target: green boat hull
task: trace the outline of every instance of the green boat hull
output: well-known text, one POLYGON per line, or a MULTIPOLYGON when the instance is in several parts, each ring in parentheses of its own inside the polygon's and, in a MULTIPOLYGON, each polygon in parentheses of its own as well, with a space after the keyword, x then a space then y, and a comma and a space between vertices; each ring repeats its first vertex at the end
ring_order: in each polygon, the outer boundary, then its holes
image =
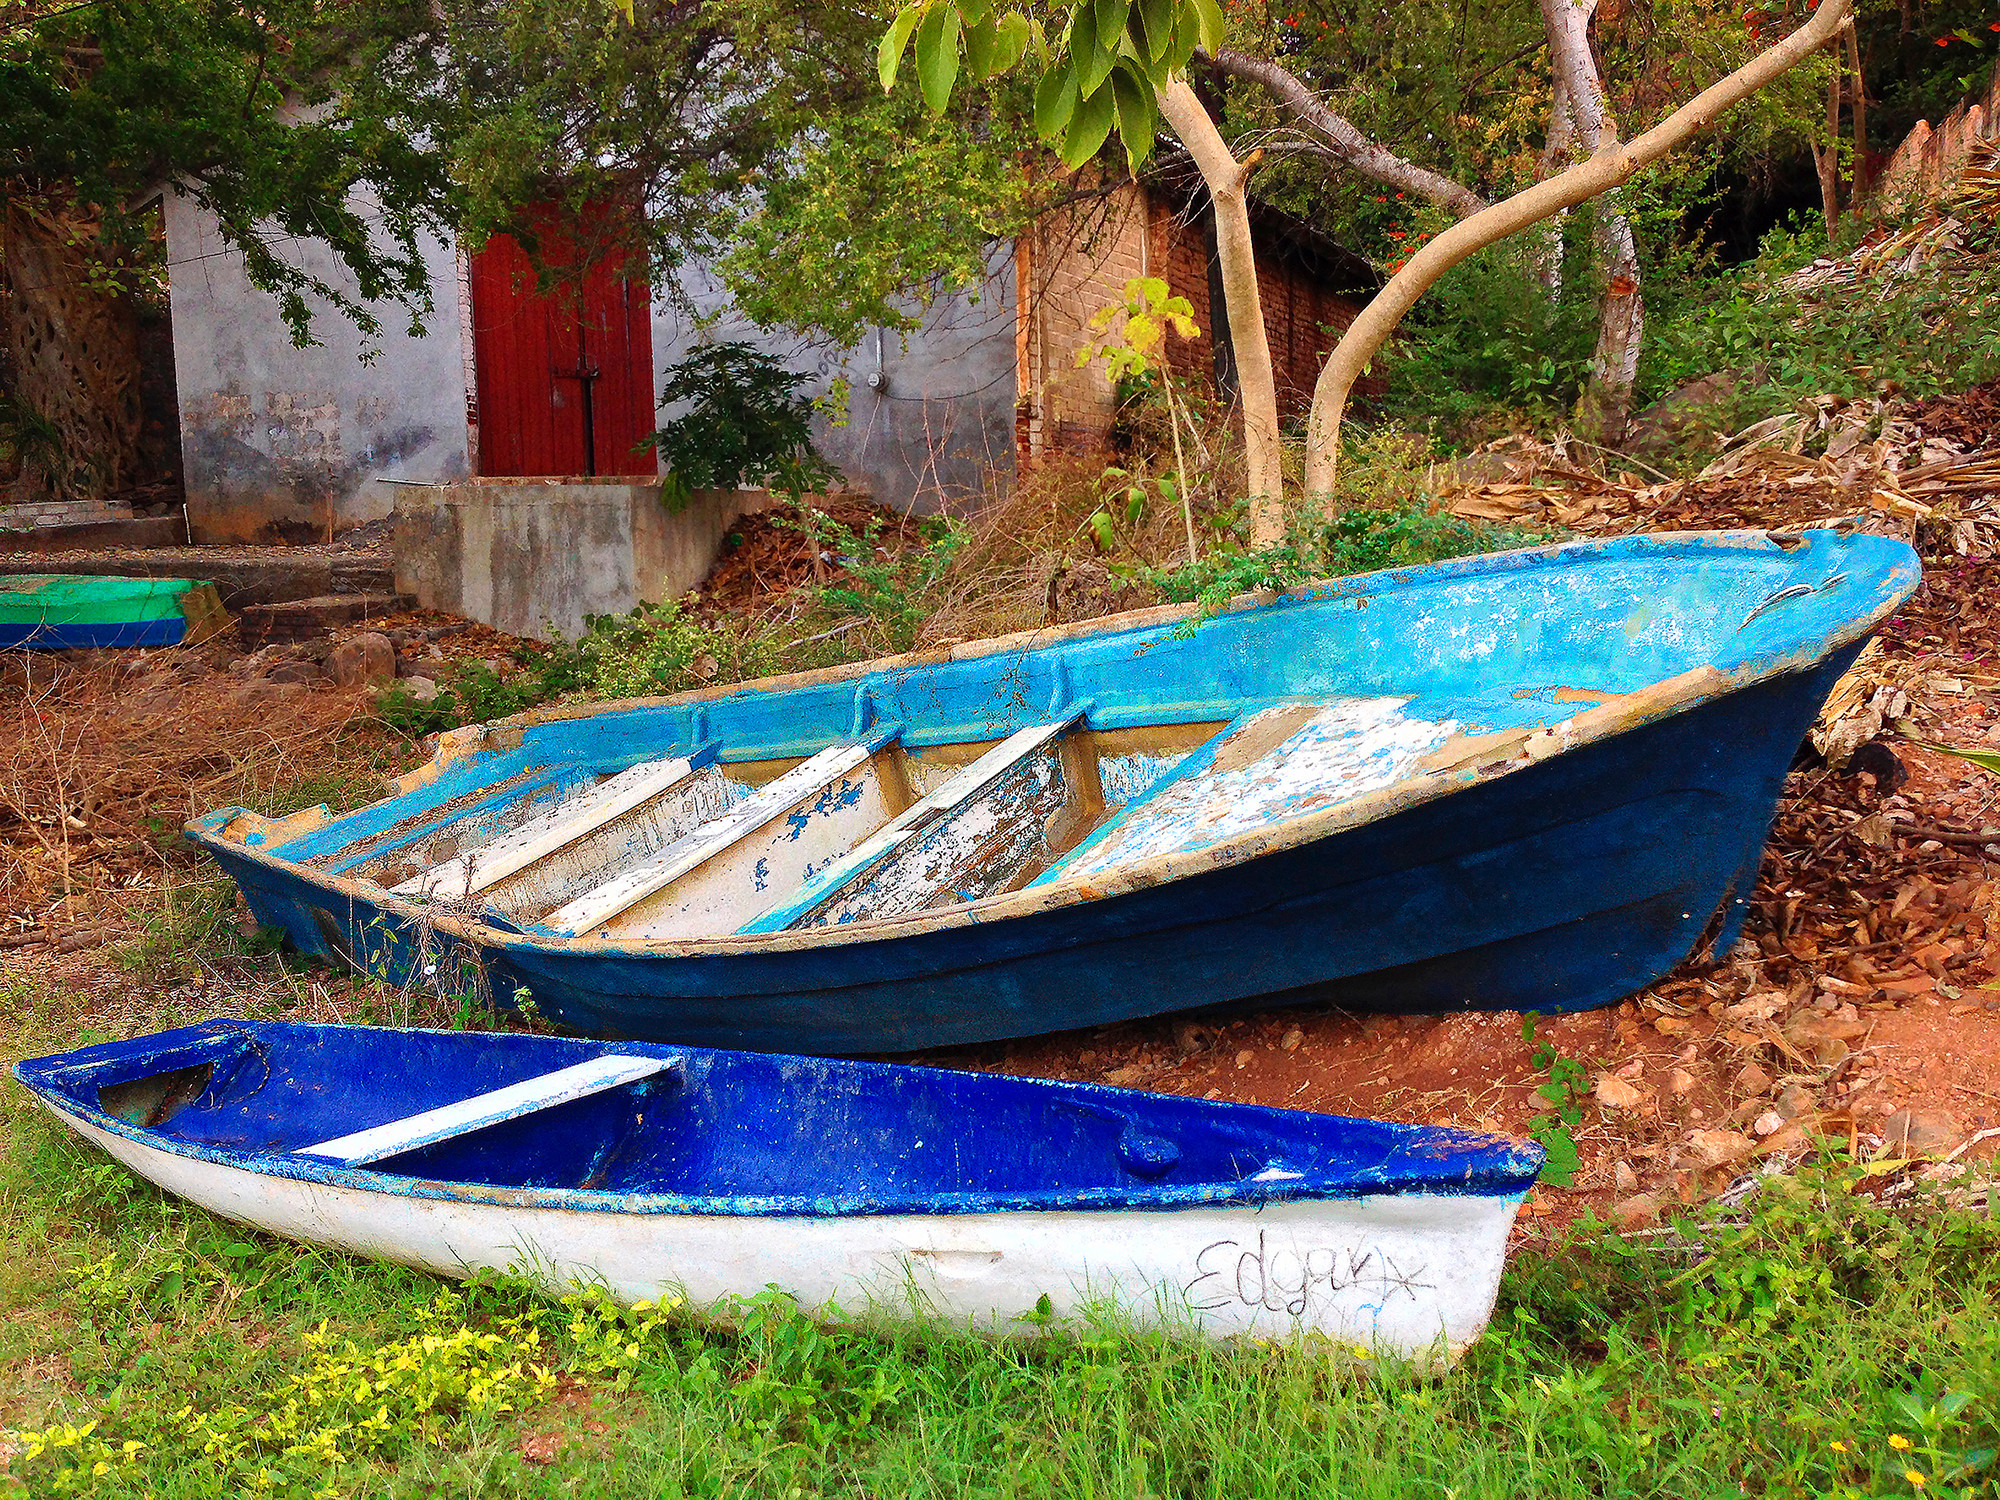
POLYGON ((0 579, 0 649, 132 648, 170 646, 205 637, 226 618, 213 584, 193 580, 62 575, 30 575, 0 579))

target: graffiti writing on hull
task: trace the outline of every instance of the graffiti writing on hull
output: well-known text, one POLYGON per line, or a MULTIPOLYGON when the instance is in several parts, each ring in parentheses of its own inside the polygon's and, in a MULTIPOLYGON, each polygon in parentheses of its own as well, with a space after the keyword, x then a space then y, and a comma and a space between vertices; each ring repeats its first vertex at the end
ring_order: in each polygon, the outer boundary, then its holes
POLYGON ((1427 1265, 1407 1272, 1380 1250, 1320 1248, 1302 1252, 1287 1248, 1269 1249, 1262 1231, 1253 1243, 1225 1239, 1206 1246, 1195 1259, 1196 1276, 1183 1288, 1191 1307, 1204 1312, 1235 1304, 1296 1316, 1304 1314, 1316 1301, 1329 1300, 1338 1294, 1360 1291, 1382 1304, 1401 1294, 1416 1302, 1419 1291, 1435 1290, 1435 1284, 1425 1280, 1427 1265))

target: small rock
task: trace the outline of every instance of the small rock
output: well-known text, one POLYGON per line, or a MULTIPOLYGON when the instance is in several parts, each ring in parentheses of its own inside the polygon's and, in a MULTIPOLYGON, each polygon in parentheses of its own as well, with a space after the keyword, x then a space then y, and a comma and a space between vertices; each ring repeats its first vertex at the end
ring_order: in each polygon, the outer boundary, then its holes
POLYGON ((1693 1075, 1681 1068, 1674 1068, 1670 1074, 1668 1082, 1671 1093, 1678 1097, 1689 1093, 1696 1087, 1697 1081, 1693 1075))
POLYGON ((1763 1139, 1757 1148, 1760 1155, 1787 1153, 1807 1147, 1810 1143, 1811 1137, 1807 1129, 1799 1123, 1791 1121, 1763 1139))
POLYGON ((1638 1176, 1629 1163, 1621 1159, 1615 1162, 1613 1171, 1615 1191, 1621 1194, 1628 1195, 1638 1191, 1638 1176))
POLYGON ((1599 1076, 1595 1084, 1594 1095, 1600 1107, 1607 1110, 1627 1110, 1635 1108, 1644 1096, 1640 1089, 1613 1074, 1607 1073, 1599 1076))
POLYGON ((1650 1193, 1639 1193, 1626 1198, 1614 1204, 1611 1211, 1614 1222, 1622 1228, 1636 1228, 1651 1223, 1659 1217, 1662 1206, 1657 1196, 1650 1193))
POLYGON ((325 666, 327 673, 338 686, 349 686, 395 678, 396 658, 394 648, 387 636, 376 632, 366 632, 343 642, 327 655, 325 666))
POLYGON ((1885 1154, 1897 1156, 1925 1154, 1954 1144, 1962 1135, 1961 1127, 1953 1117, 1945 1113, 1902 1109, 1890 1114, 1882 1125, 1883 1147, 1885 1154))
POLYGON ((1643 1074, 1645 1064, 1643 1059, 1635 1058, 1613 1070, 1615 1076, 1628 1080, 1636 1079, 1643 1074))
POLYGON ((1251 1050, 1245 1049, 1237 1052, 1234 1061, 1236 1067, 1240 1069, 1248 1065, 1253 1059, 1255 1054, 1251 1050))
POLYGON ((271 682, 311 684, 325 680, 325 674, 317 663, 307 660, 288 659, 274 662, 262 670, 263 679, 271 682))
POLYGON ((1725 1007, 1723 1014, 1729 1020, 1740 1022, 1753 1022, 1771 1019, 1785 1009, 1788 1003, 1787 995, 1780 991, 1766 991, 1747 996, 1743 1001, 1725 1007))
POLYGON ((1755 1119, 1751 1127, 1753 1133, 1760 1138, 1769 1137, 1784 1127, 1787 1122, 1784 1117, 1774 1110, 1767 1109, 1755 1119))
POLYGON ((1761 1096, 1768 1091, 1772 1083, 1771 1076, 1755 1061, 1747 1063, 1736 1074, 1732 1081, 1734 1088, 1741 1094, 1752 1097, 1761 1096))
POLYGON ((1687 1143, 1696 1161, 1705 1168, 1714 1168, 1732 1165, 1750 1156, 1755 1151, 1755 1141, 1739 1132, 1724 1130, 1695 1130, 1688 1135, 1687 1143))
POLYGON ((424 676, 412 676, 402 680, 397 684, 411 699, 419 703, 427 703, 435 700, 440 695, 441 689, 434 679, 424 676))
POLYGON ((304 684, 295 682, 274 682, 258 677, 236 688, 231 696, 244 709, 259 710, 275 708, 285 703, 297 701, 309 696, 309 690, 304 684))
POLYGON ((1282 1050, 1289 1051, 1297 1050, 1304 1040, 1302 1029, 1294 1028, 1287 1031, 1281 1039, 1279 1044, 1282 1050))
POLYGON ((1661 1015, 1654 1018, 1652 1022, 1653 1029, 1660 1035, 1669 1037, 1684 1034, 1691 1030, 1691 1022, 1685 1018, 1674 1016, 1661 1015))

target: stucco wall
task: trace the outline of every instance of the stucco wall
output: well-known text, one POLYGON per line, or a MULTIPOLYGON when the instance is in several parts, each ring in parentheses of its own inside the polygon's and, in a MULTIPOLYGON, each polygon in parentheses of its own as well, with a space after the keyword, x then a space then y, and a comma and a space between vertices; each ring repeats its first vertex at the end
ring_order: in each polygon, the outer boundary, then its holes
MULTIPOLYGON (((924 513, 976 504, 1013 475, 1016 386, 1015 275, 1012 246, 1000 245, 991 254, 986 284, 973 291, 940 298, 917 331, 904 336, 888 330, 866 338, 858 349, 836 350, 756 329, 732 311, 727 291, 697 269, 685 274, 683 289, 707 325, 699 330, 672 297, 655 295, 653 321, 656 390, 667 371, 700 342, 743 341, 768 351, 811 378, 808 394, 824 395, 843 372, 851 384, 847 422, 839 427, 823 415, 815 423, 816 448, 844 472, 850 485, 883 503, 924 513)), ((662 422, 675 413, 662 409, 662 422)))
POLYGON ((574 639, 582 634, 588 614, 625 614, 640 604, 676 597, 698 585, 712 567, 731 524, 740 515, 770 503, 764 491, 697 492, 686 507, 671 515, 660 502, 660 484, 563 482, 528 479, 491 479, 403 490, 393 540, 396 586, 426 607, 448 611, 521 636, 574 639))
MULTIPOLYGON (((422 338, 409 337, 405 310, 385 306, 374 363, 362 364, 363 339, 352 322, 324 303, 314 307, 315 347, 295 348, 274 298, 249 284, 240 255, 223 242, 209 213, 169 192, 164 201, 183 458, 191 532, 197 541, 309 541, 389 514, 398 501, 396 487, 379 480, 448 481, 468 475, 465 377, 455 256, 442 241, 424 240, 437 307, 422 338)), ((324 245, 294 241, 280 252, 333 285, 353 287, 324 245)))

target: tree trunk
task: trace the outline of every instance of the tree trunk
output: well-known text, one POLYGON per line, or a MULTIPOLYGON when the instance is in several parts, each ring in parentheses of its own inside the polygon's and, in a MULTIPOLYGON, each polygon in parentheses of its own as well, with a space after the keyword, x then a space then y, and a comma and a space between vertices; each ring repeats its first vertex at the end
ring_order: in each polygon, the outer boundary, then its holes
POLYGON ((96 235, 78 231, 48 210, 15 198, 0 202, 0 273, 5 275, 12 305, 10 334, 18 400, 54 425, 63 445, 63 459, 46 465, 49 488, 69 498, 98 498, 132 484, 139 470, 141 423, 137 314, 129 296, 105 288, 103 275, 92 276, 87 252, 96 235))
MULTIPOLYGON (((1540 225, 1529 253, 1531 272, 1552 309, 1560 300, 1563 286, 1564 264, 1563 230, 1566 212, 1559 212, 1540 225)), ((1575 136, 1574 124, 1561 71, 1553 74, 1550 125, 1536 175, 1538 181, 1552 176, 1567 163, 1575 136)))
POLYGON ((1413 303, 1447 271, 1481 249, 1569 207, 1588 201, 1629 180, 1640 168, 1669 153, 1716 118, 1826 43, 1846 20, 1849 0, 1822 0, 1815 15, 1797 31, 1706 90, 1628 145, 1605 139, 1592 157, 1450 228, 1425 245, 1368 304, 1343 335, 1317 381, 1307 437, 1306 494, 1315 500, 1332 496, 1337 481, 1340 428, 1351 389, 1413 303))
POLYGON ((1158 94, 1162 115, 1194 159, 1209 192, 1214 211, 1219 269, 1224 288, 1227 321, 1243 409, 1253 547, 1268 547, 1280 542, 1284 533, 1282 468, 1274 369, 1262 311, 1247 206, 1247 181, 1254 162, 1237 162, 1187 80, 1177 78, 1158 94))
MULTIPOLYGON (((1590 371, 1574 417, 1586 437, 1599 443, 1613 443, 1621 436, 1629 414, 1643 329, 1643 312, 1635 237, 1628 218, 1610 200, 1601 205, 1593 241, 1603 285, 1599 305, 1599 335, 1590 371)), ((1616 136, 1615 124, 1608 119, 1602 78, 1587 33, 1597 0, 1540 0, 1550 46, 1555 93, 1584 149, 1594 154, 1616 136)))
POLYGON ((1839 125, 1844 49, 1837 40, 1829 49, 1833 57, 1833 65, 1829 75, 1827 105, 1827 139, 1825 145, 1812 148, 1821 193, 1825 228, 1829 241, 1836 235, 1840 216, 1838 169, 1839 125))
POLYGON ((1627 218, 1606 204, 1595 227, 1594 240, 1605 281, 1599 306, 1599 335, 1588 380, 1577 409, 1576 422, 1584 437, 1596 443, 1615 444, 1623 435, 1629 416, 1643 334, 1643 310, 1635 239, 1627 218))

